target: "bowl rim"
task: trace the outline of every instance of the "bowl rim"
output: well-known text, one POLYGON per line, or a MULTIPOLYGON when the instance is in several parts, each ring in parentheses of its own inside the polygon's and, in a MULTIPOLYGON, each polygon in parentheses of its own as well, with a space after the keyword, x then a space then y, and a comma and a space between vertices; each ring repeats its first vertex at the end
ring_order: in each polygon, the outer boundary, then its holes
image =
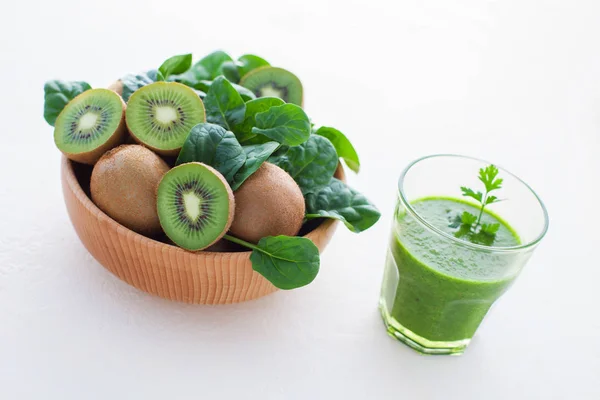
MULTIPOLYGON (((167 246, 183 253, 196 256, 237 254, 249 256, 253 250, 234 252, 222 252, 201 250, 199 251, 190 251, 175 245, 167 243, 145 236, 122 225, 101 210, 91 199, 83 189, 75 173, 74 168, 75 162, 62 155, 61 163, 66 172, 67 183, 69 188, 80 202, 82 202, 82 206, 98 218, 102 218, 109 224, 118 229, 122 229, 134 235, 134 238, 142 242, 149 242, 157 246, 167 246)), ((301 237, 311 239, 312 234, 330 229, 338 221, 333 219, 324 219, 316 228, 301 237)), ((344 169, 340 161, 337 168, 334 176, 342 181, 346 182, 346 177, 344 169)))

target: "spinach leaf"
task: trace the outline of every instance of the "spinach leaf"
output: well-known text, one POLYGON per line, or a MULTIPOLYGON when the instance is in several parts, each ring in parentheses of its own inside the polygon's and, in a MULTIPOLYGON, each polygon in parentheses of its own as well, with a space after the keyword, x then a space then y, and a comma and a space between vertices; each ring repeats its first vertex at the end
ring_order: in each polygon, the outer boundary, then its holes
POLYGON ((81 81, 70 81, 72 82, 57 80, 45 82, 44 89, 44 118, 49 125, 54 126, 56 119, 65 106, 69 102, 78 95, 92 88, 88 83, 81 81))
POLYGON ((259 169, 259 168, 273 153, 279 146, 279 143, 275 142, 266 142, 268 143, 246 146, 243 147, 246 157, 245 163, 238 171, 235 175, 231 186, 234 191, 238 189, 244 182, 248 178, 259 169))
POLYGON ((233 83, 239 83, 240 79, 240 74, 238 70, 238 67, 234 61, 226 61, 221 65, 222 72, 226 79, 233 83))
MULTIPOLYGON (((237 91, 244 101, 252 100, 257 98, 250 90, 236 84, 231 83, 232 87, 237 91)), ((207 92, 210 90, 210 86, 212 85, 214 81, 202 80, 197 82, 193 85, 187 85, 192 86, 197 89, 207 92)))
POLYGON ((329 184, 318 191, 314 193, 310 193, 305 196, 306 206, 306 218, 310 219, 323 217, 337 219, 343 222, 347 228, 354 232, 358 233, 367 229, 376 223, 380 217, 380 213, 377 209, 364 195, 349 187, 343 182, 333 177, 329 184))
POLYGON ((220 126, 208 123, 200 123, 192 128, 181 150, 176 162, 176 166, 188 162, 201 162, 210 165, 220 172, 226 179, 231 184, 236 173, 242 166, 246 160, 246 156, 243 149, 236 139, 234 134, 220 126))
POLYGON ((176 75, 169 76, 167 80, 175 81, 200 90, 207 92, 210 85, 203 84, 202 81, 210 81, 218 76, 222 74, 222 64, 232 60, 230 56, 221 51, 217 51, 208 55, 197 62, 184 72, 176 75))
POLYGON ((247 54, 238 58, 237 62, 231 61, 226 61, 221 65, 222 73, 227 79, 233 83, 239 83, 242 77, 251 71, 257 68, 270 65, 267 61, 255 55, 247 54))
POLYGON ((250 90, 242 86, 235 84, 232 83, 232 85, 240 95, 245 102, 256 99, 256 95, 250 90))
POLYGON ((192 88, 197 95, 203 100, 205 99, 206 95, 206 93, 200 90, 194 89, 192 88))
MULTIPOLYGON (((262 275, 275 286, 281 289, 287 290, 305 286, 314 280, 319 271, 320 258, 317 246, 309 239, 301 237, 277 236, 261 238, 257 245, 250 245, 253 250, 250 256, 253 269, 262 275)), ((246 246, 249 244, 239 240, 236 242, 246 246)), ((225 235, 228 240, 232 239, 229 235, 225 235)))
POLYGON ((276 164, 290 174, 297 183, 304 194, 316 192, 323 186, 327 185, 330 181, 334 174, 338 164, 338 156, 331 142, 326 138, 316 135, 311 135, 307 141, 301 145, 290 147, 286 150, 278 151, 275 155, 269 158, 269 162, 276 164))
POLYGON ((149 83, 160 81, 164 81, 165 79, 161 72, 157 70, 153 69, 146 72, 147 77, 152 81, 149 83))
POLYGON ((280 106, 272 106, 266 111, 255 114, 256 126, 252 128, 251 132, 255 134, 261 134, 280 143, 292 146, 296 146, 306 142, 310 135, 311 131, 310 121, 308 117, 301 107, 293 104, 285 104, 280 106))
POLYGON ((192 85, 192 86, 197 89, 201 90, 207 93, 210 89, 211 84, 212 86, 213 81, 211 80, 201 80, 196 82, 194 83, 196 84, 192 85))
POLYGON ((334 146, 340 158, 344 159, 344 160, 350 169, 357 173, 359 172, 360 164, 358 155, 355 149, 347 137, 337 129, 329 127, 321 127, 314 133, 316 134, 328 138, 334 146))
POLYGON ((271 65, 267 61, 260 57, 255 55, 250 54, 246 54, 238 58, 238 65, 239 75, 242 77, 251 71, 257 68, 271 65))
POLYGON ((209 81, 222 74, 222 64, 227 61, 232 61, 231 57, 222 51, 217 51, 208 55, 197 62, 186 71, 180 74, 170 76, 169 80, 179 82, 191 87, 207 92, 209 87, 200 84, 200 81, 209 81))
POLYGON ((206 109, 206 116, 208 122, 220 125, 228 130, 232 131, 234 126, 241 124, 244 119, 246 107, 245 103, 229 81, 222 76, 214 80, 204 100, 204 104, 206 109))
POLYGON ((160 73, 165 77, 172 75, 181 74, 188 70, 191 66, 192 60, 192 54, 183 54, 174 56, 166 60, 159 68, 160 73))
POLYGON ((137 90, 142 87, 157 81, 164 81, 164 77, 160 71, 156 70, 149 70, 149 71, 135 75, 130 73, 121 79, 123 86, 122 97, 125 102, 127 102, 132 94, 137 90))
POLYGON ((181 74, 168 76, 167 79, 169 81, 173 81, 184 84, 190 87, 207 91, 197 86, 199 81, 210 79, 210 75, 203 66, 196 64, 189 69, 185 72, 181 74))
POLYGON ((206 56, 197 62, 196 65, 204 68, 208 74, 209 77, 206 79, 214 79, 218 76, 222 74, 222 64, 227 61, 232 61, 232 58, 226 53, 222 51, 216 51, 206 56))
MULTIPOLYGON (((247 141, 258 135, 252 133, 252 129, 256 124, 255 117, 257 113, 263 112, 274 106, 279 106, 285 104, 283 100, 273 97, 264 97, 246 102, 246 108, 243 122, 234 128, 234 131, 239 140, 242 144, 247 141)), ((260 136, 267 140, 268 140, 265 136, 260 136)))

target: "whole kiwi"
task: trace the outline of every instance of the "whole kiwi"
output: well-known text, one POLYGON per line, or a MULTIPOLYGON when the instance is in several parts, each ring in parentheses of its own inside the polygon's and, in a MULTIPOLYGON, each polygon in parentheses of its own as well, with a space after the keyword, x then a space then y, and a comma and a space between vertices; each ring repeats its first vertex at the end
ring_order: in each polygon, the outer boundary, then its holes
POLYGON ((124 226, 139 233, 150 236, 159 233, 161 229, 156 208, 156 191, 159 183, 164 174, 169 170, 169 166, 157 155, 150 150, 140 145, 122 145, 111 150, 102 156, 95 165, 92 172, 90 186, 92 201, 105 213, 124 226))
POLYGON ((121 80, 117 80, 107 87, 107 89, 111 90, 122 96, 123 90, 123 83, 121 80))
POLYGON ((293 236, 297 234, 302 225, 305 214, 305 204, 302 192, 291 176, 276 165, 266 162, 252 175, 242 185, 234 194, 236 207, 235 216, 230 231, 233 235, 250 242, 256 243, 262 238, 268 236, 284 235, 293 236))

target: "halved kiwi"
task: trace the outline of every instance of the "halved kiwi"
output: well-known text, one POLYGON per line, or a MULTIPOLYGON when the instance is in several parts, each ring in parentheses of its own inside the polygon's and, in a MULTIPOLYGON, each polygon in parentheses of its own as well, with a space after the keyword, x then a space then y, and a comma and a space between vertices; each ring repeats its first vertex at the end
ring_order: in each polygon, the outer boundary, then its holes
POLYGON ((192 162, 180 165, 172 169, 164 175, 158 187, 157 207, 160 224, 167 235, 174 243, 183 248, 194 251, 201 250, 212 245, 224 236, 233 221, 235 206, 234 197, 231 189, 224 177, 217 171, 211 167, 201 163, 192 162))
POLYGON ((192 128, 197 124, 206 121, 205 109, 202 101, 193 89, 179 83, 162 81, 150 84, 139 89, 132 94, 127 105, 126 118, 127 126, 134 139, 162 155, 176 155, 181 148, 192 128))
POLYGON ((113 91, 106 89, 93 89, 83 92, 68 103, 59 115, 55 123, 54 140, 56 145, 69 159, 83 163, 92 165, 108 150, 116 146, 122 142, 127 131, 125 121, 125 110, 126 106, 120 96, 113 91))
POLYGON ((292 73, 284 69, 270 66, 264 66, 251 71, 241 78, 240 85, 249 89, 258 97, 279 97, 287 103, 291 103, 302 106, 303 100, 303 87, 298 77, 292 73))

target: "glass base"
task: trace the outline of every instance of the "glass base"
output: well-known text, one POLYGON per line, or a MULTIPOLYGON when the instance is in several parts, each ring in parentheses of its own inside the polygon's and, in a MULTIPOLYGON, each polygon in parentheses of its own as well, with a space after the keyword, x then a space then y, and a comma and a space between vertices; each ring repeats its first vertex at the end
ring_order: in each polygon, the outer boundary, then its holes
POLYGON ((462 355, 471 340, 472 339, 466 339, 455 341, 431 341, 416 334, 403 326, 390 315, 383 301, 380 301, 379 308, 388 334, 395 339, 403 343, 422 354, 431 355, 462 355))

